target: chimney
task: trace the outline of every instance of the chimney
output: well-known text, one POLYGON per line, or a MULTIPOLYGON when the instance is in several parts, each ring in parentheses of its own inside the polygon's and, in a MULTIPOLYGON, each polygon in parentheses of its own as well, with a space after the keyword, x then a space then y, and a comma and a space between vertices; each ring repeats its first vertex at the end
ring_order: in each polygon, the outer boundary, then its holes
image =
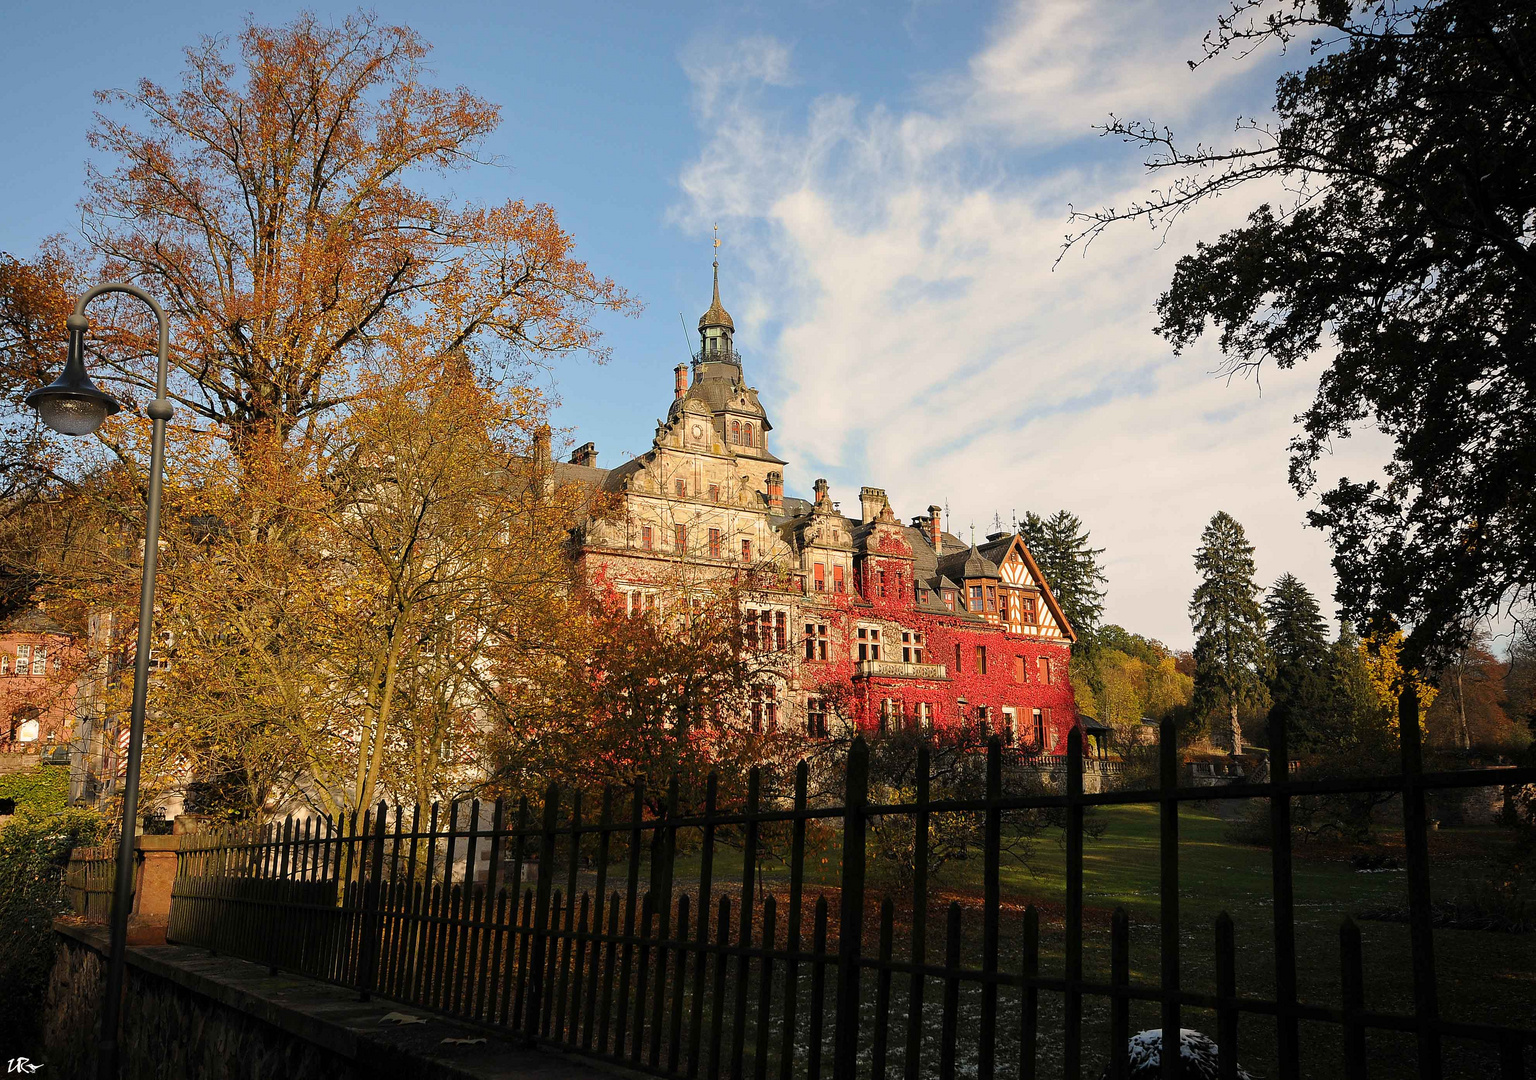
POLYGON ((674 399, 681 399, 686 393, 688 384, 687 379, 687 365, 679 363, 674 369, 675 382, 674 385, 674 399))
POLYGON ((819 507, 827 504, 829 495, 828 482, 825 478, 818 478, 814 484, 814 504, 819 507))
POLYGON ((533 440, 532 465, 536 483, 546 496, 554 491, 554 481, 551 442, 551 429, 546 424, 540 424, 534 431, 533 440))
POLYGON ((931 505, 928 509, 929 514, 927 532, 929 541, 936 553, 940 552, 942 547, 942 521, 941 517, 942 509, 939 505, 931 505))
POLYGON ((867 524, 875 520, 879 515, 883 507, 888 505, 885 490, 867 486, 860 489, 861 515, 862 523, 867 524))
POLYGON ((775 512, 783 512, 783 484, 782 473, 776 471, 768 473, 766 478, 767 498, 770 509, 775 512))
POLYGON ((588 467, 596 467, 597 451, 594 443, 589 441, 573 451, 569 459, 570 464, 588 467))

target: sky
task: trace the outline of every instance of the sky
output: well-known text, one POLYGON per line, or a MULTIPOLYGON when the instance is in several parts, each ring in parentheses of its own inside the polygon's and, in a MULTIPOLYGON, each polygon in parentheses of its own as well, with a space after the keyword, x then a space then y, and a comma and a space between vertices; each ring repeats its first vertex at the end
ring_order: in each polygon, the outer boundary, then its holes
MULTIPOLYGON (((883 4, 809 0, 750 3, 458 3, 373 5, 382 20, 407 23, 434 46, 429 62, 442 84, 463 85, 503 107, 503 122, 486 147, 499 164, 451 177, 455 196, 494 204, 514 197, 550 203, 594 270, 618 281, 646 305, 638 318, 601 317, 611 360, 562 359, 549 375, 565 440, 595 443, 606 467, 646 451, 709 293, 712 226, 719 225, 722 300, 734 318, 748 381, 761 390, 790 494, 806 495, 821 476, 846 508, 856 508, 860 485, 883 487, 903 519, 943 504, 951 532, 980 538, 1030 511, 1073 510, 1089 528, 1110 576, 1105 618, 1181 649, 1192 643, 1187 607, 1201 529, 1219 509, 1239 519, 1254 544, 1260 582, 1293 572, 1328 604, 1334 585, 1325 537, 1304 525, 1311 502, 1286 484, 1287 447, 1323 364, 1227 381, 1211 341, 1178 356, 1154 332, 1156 303, 1178 257, 1240 222, 1263 193, 1242 194, 1196 210, 1166 233, 1127 224, 1058 260, 1070 210, 1124 204, 1152 187, 1136 148, 1095 132, 1112 114, 1170 124, 1184 140, 1228 141, 1237 117, 1266 115, 1278 73, 1306 63, 1305 49, 1188 67, 1224 4, 1205 0, 911 0, 883 4)), ((122 5, 4 2, 0 55, 0 142, 8 151, 0 179, 0 249, 26 258, 46 235, 76 230, 95 90, 178 80, 184 48, 206 34, 237 34, 252 4, 165 2, 125 15, 122 5)), ((1374 473, 1383 447, 1366 431, 1323 462, 1321 479, 1374 473)), ((255 19, 280 24, 302 8, 339 21, 352 4, 258 4, 255 19)))

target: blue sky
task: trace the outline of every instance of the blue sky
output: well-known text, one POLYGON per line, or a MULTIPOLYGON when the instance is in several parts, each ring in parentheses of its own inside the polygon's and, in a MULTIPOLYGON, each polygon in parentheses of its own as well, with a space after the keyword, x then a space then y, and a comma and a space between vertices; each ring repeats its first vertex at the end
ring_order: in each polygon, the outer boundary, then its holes
MULTIPOLYGON (((1108 550, 1111 620, 1186 647, 1193 550, 1211 513, 1224 508, 1248 526, 1263 581, 1294 571, 1325 598, 1333 589, 1324 540, 1302 526, 1306 505, 1285 486, 1285 446, 1318 372, 1267 373, 1263 386, 1212 378, 1219 359, 1207 346, 1177 359, 1152 332, 1154 303, 1178 254, 1240 220, 1251 197, 1196 212, 1166 238, 1129 225, 1053 267, 1070 205, 1119 204, 1148 187, 1134 150, 1092 133, 1110 112, 1167 121, 1188 137, 1228 138, 1235 115, 1265 113, 1276 73, 1303 53, 1187 68, 1221 3, 1085 0, 880 4, 785 0, 758 4, 376 4, 381 18, 408 23, 434 45, 431 63, 443 83, 463 84, 502 106, 504 121, 488 148, 504 165, 453 177, 456 194, 493 203, 511 197, 552 203, 591 264, 643 299, 643 316, 603 322, 614 359, 602 367, 577 359, 557 366, 558 420, 575 442, 596 441, 605 466, 645 450, 670 397, 671 367, 684 357, 683 331, 708 304, 711 223, 721 224, 722 291, 753 381, 763 391, 790 492, 805 493, 820 475, 850 507, 861 483, 885 487, 902 517, 947 503, 954 533, 989 533, 994 515, 1073 508, 1108 550)), ((93 90, 177 80, 183 48, 204 33, 236 33, 249 6, 206 2, 153 4, 153 20, 114 4, 7 4, 0 46, 0 138, 9 151, 0 179, 0 249, 25 257, 44 236, 76 227, 93 90)), ((1331 471, 1367 472, 1380 448, 1368 437, 1341 446, 1331 471)), ((301 5, 261 4, 257 19, 281 23, 301 5)), ((352 5, 302 5, 339 19, 352 5)))

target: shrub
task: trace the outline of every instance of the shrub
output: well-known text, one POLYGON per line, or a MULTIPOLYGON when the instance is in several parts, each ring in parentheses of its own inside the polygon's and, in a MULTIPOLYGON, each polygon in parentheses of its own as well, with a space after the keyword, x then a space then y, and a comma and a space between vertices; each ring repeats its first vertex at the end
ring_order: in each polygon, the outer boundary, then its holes
POLYGON ((63 808, 51 813, 40 812, 37 804, 18 800, 18 814, 0 833, 0 987, 5 987, 6 1007, 0 1010, 0 1046, 15 1047, 33 1054, 38 1049, 42 1003, 54 957, 52 920, 64 911, 62 876, 72 847, 100 842, 105 831, 101 816, 91 811, 63 808))

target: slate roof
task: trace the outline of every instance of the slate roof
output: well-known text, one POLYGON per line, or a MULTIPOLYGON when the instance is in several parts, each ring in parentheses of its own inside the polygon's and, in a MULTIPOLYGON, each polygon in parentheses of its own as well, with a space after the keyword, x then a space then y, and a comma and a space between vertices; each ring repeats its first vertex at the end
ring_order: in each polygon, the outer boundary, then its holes
POLYGON ((66 629, 36 606, 23 609, 5 621, 0 627, 4 632, 21 633, 54 634, 68 636, 66 629))

